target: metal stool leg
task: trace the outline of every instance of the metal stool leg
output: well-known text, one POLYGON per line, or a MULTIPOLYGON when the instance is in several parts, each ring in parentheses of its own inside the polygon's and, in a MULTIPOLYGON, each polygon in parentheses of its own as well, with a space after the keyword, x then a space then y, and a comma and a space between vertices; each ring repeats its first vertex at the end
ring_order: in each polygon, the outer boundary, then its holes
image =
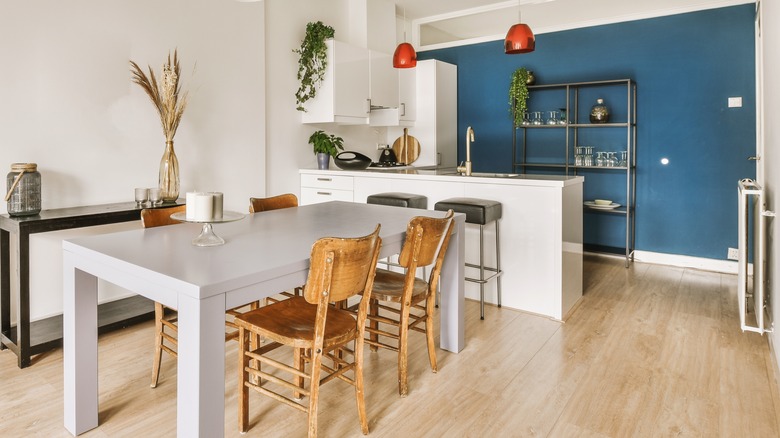
POLYGON ((484 320, 484 286, 485 282, 484 279, 484 267, 485 269, 484 260, 484 225, 480 224, 480 237, 479 258, 480 280, 480 310, 481 320, 484 320))
POLYGON ((502 295, 501 284, 501 272, 500 255, 499 222, 497 219, 495 222, 495 226, 496 240, 495 244, 496 250, 496 268, 497 276, 496 280, 497 290, 497 304, 500 309, 501 307, 501 299, 502 295))

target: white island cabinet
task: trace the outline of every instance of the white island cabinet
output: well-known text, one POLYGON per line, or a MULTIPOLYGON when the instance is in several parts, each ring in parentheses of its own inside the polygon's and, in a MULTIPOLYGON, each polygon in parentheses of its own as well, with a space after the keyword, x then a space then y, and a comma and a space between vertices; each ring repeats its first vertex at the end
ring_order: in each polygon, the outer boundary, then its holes
MULTIPOLYGON (((425 195, 428 199, 428 209, 433 209, 436 202, 451 197, 472 197, 496 200, 502 203, 502 217, 500 224, 502 279, 502 306, 542 315, 558 320, 564 320, 582 297, 582 190, 584 178, 580 176, 556 176, 526 175, 507 177, 501 175, 473 176, 466 177, 454 174, 453 169, 373 171, 315 170, 301 169, 302 204, 327 200, 306 195, 317 191, 317 182, 321 180, 323 192, 331 190, 333 181, 352 181, 351 189, 342 184, 340 195, 355 202, 364 203, 369 195, 384 192, 404 192, 425 195)), ((479 226, 466 225, 466 262, 477 263, 479 255, 479 226)), ((494 228, 490 225, 485 228, 485 256, 488 266, 495 265, 494 228)), ((486 302, 497 303, 495 281, 490 281, 486 287, 486 302)), ((479 286, 474 283, 466 283, 466 297, 479 300, 479 286)), ((479 273, 468 267, 466 275, 474 277, 479 273)))

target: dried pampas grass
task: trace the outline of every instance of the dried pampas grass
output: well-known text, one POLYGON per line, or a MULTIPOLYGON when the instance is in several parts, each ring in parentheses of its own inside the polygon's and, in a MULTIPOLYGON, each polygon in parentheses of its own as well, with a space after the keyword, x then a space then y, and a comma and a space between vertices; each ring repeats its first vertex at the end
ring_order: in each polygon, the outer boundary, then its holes
POLYGON ((148 77, 136 62, 130 61, 132 81, 140 86, 147 94, 156 108, 160 116, 162 128, 167 142, 172 141, 175 135, 188 101, 188 92, 181 92, 181 71, 176 49, 172 60, 169 52, 167 60, 162 67, 162 73, 159 83, 151 66, 148 67, 148 77))

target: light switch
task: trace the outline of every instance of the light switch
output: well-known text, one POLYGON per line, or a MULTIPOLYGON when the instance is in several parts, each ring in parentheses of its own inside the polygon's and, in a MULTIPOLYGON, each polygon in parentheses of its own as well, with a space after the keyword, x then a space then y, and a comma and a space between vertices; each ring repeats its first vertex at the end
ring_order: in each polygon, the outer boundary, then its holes
POLYGON ((731 108, 738 107, 742 107, 742 97, 729 97, 728 100, 728 107, 731 108))

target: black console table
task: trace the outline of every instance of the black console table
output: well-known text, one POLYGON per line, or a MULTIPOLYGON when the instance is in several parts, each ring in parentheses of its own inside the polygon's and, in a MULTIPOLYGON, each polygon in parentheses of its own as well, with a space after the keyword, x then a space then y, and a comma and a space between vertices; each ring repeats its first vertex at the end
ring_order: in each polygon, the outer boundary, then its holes
MULTIPOLYGON (((140 220, 140 211, 135 202, 120 203, 45 210, 34 216, 12 217, 6 214, 0 215, 0 349, 8 348, 18 356, 18 366, 23 369, 31 364, 31 356, 62 346, 62 315, 34 322, 30 322, 30 281, 29 238, 30 234, 140 220), (11 257, 15 257, 17 265, 17 281, 12 290, 10 266, 11 257), (11 326, 11 293, 16 297, 17 323, 15 327, 11 326), (11 236, 16 241, 16 251, 12 256, 10 242, 11 236)), ((153 318, 153 303, 145 298, 137 296, 99 305, 99 333, 105 332, 153 318)), ((180 202, 165 204, 163 208, 184 203, 180 202)))

